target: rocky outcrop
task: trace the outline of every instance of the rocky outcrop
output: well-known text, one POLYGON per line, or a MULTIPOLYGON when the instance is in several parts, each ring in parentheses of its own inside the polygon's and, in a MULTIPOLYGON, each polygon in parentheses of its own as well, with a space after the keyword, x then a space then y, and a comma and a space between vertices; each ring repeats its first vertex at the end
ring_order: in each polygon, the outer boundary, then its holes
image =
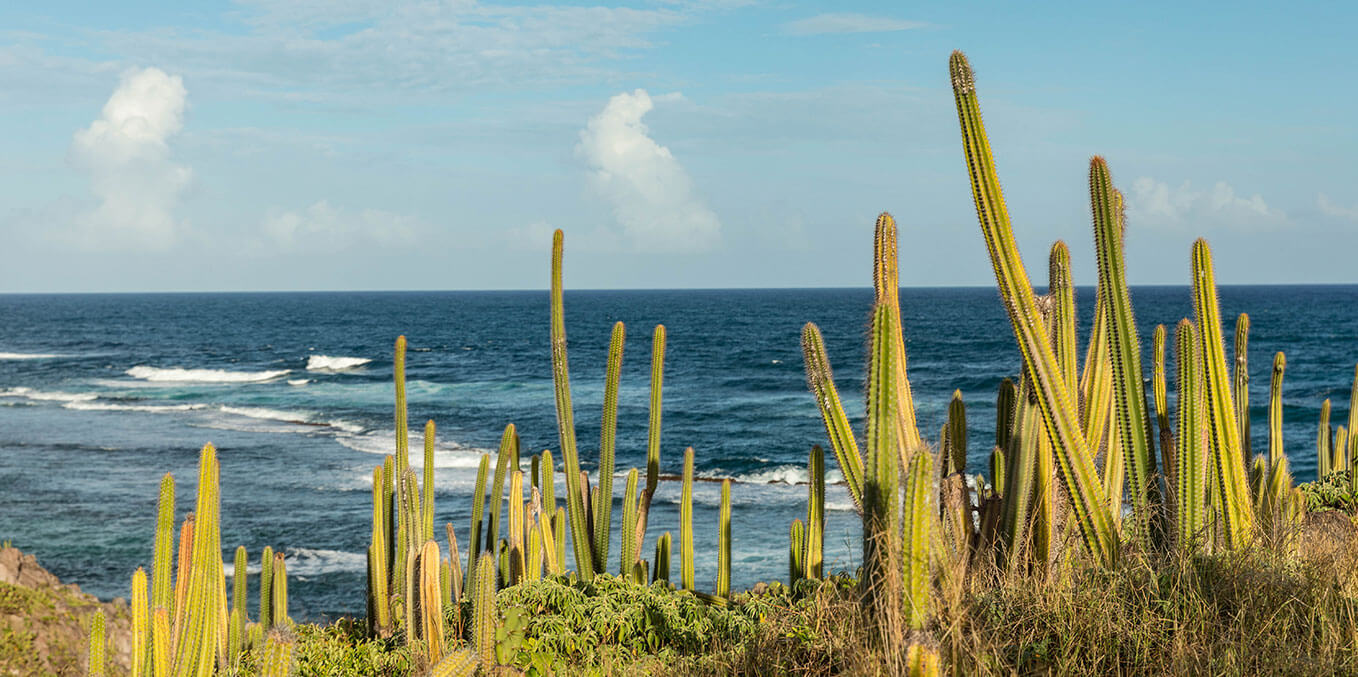
POLYGON ((126 675, 131 661, 131 629, 129 609, 125 601, 101 602, 93 596, 83 593, 76 584, 64 584, 37 563, 34 555, 26 555, 14 548, 0 548, 0 676, 55 675, 86 675, 90 618, 97 609, 102 609, 106 617, 106 675, 126 675))

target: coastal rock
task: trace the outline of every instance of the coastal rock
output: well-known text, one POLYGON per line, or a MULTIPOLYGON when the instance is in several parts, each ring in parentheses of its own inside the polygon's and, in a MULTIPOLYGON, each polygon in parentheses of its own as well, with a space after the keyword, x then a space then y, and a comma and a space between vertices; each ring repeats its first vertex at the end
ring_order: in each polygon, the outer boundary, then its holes
POLYGON ((35 557, 9 547, 0 549, 0 675, 86 675, 90 618, 97 609, 102 609, 106 617, 106 675, 127 675, 131 661, 131 630, 130 611, 125 601, 101 602, 93 596, 83 593, 77 585, 63 583, 38 564, 35 557))

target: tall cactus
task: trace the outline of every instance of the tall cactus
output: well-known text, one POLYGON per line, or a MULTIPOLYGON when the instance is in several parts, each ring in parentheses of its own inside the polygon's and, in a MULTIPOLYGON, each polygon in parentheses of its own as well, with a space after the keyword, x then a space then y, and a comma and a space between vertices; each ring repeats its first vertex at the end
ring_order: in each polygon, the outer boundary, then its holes
POLYGON ((552 366, 560 446, 563 457, 567 499, 567 511, 570 522, 571 539, 578 573, 585 580, 593 579, 594 572, 590 530, 579 480, 580 467, 577 451, 569 382, 562 282, 561 280, 564 236, 559 228, 554 234, 551 264, 550 309, 551 320, 550 333, 552 366))
MULTIPOLYGON (((1158 323, 1153 334, 1153 374, 1152 378, 1154 411, 1158 430, 1162 465, 1166 476, 1167 487, 1172 487, 1174 481, 1173 474, 1177 466, 1174 456, 1174 448, 1173 435, 1168 412, 1166 366, 1166 353, 1167 331, 1165 325, 1158 323)), ((1172 507, 1166 506, 1166 513, 1173 513, 1172 507)))
POLYGON ((222 566, 219 524, 219 470, 215 448, 209 443, 201 452, 196 505, 190 580, 187 585, 184 620, 176 645, 175 674, 209 676, 215 669, 222 618, 222 566))
POLYGON ((721 486, 719 519, 718 528, 718 572, 716 586, 716 596, 726 600, 730 595, 731 573, 731 483, 730 479, 724 479, 721 486))
POLYGON ((151 631, 150 624, 147 575, 144 568, 140 567, 133 573, 131 589, 131 614, 132 618, 131 667, 130 675, 138 677, 150 669, 148 654, 151 647, 151 631))
POLYGON ((680 513, 680 545, 681 585, 684 590, 695 590, 693 527, 693 502, 692 495, 694 476, 694 449, 690 446, 684 453, 680 513))
POLYGON ((1346 450, 1346 457, 1350 459, 1350 465, 1355 457, 1358 457, 1358 365, 1356 365, 1350 398, 1350 406, 1348 414, 1348 419, 1347 430, 1350 431, 1349 440, 1349 444, 1346 450))
POLYGON ((607 571, 607 559, 610 542, 613 496, 612 483, 615 466, 615 453, 619 383, 625 338, 625 331, 623 322, 616 322, 613 328, 608 351, 601 432, 600 453, 597 484, 600 500, 593 501, 593 542, 594 570, 607 571))
POLYGON ((269 546, 265 546, 261 553, 261 567, 259 591, 259 626, 266 631, 272 627, 274 619, 272 611, 273 607, 272 593, 273 589, 273 579, 272 570, 274 559, 273 549, 269 546))
POLYGON ((890 636, 901 627, 900 606, 902 588, 899 474, 901 448, 904 444, 899 417, 898 362, 895 355, 897 345, 892 327, 897 324, 896 306, 879 302, 874 309, 871 333, 869 372, 867 383, 867 452, 863 491, 863 576, 860 580, 866 607, 876 619, 881 630, 890 636))
POLYGON ((903 581, 906 598, 906 621, 911 630, 922 630, 930 614, 931 604, 930 547, 932 543, 935 520, 935 512, 931 501, 933 474, 931 455, 927 453, 917 453, 912 455, 905 477, 903 527, 905 531, 902 562, 904 567, 903 581))
POLYGON ((508 531, 510 566, 511 575, 506 585, 515 585, 523 581, 527 568, 527 558, 525 538, 523 484, 523 472, 516 470, 511 473, 508 500, 508 531))
POLYGON ((1177 324, 1175 345, 1178 389, 1177 398, 1177 447, 1175 455, 1177 466, 1174 471, 1175 540, 1180 548, 1190 549, 1195 547, 1206 527, 1205 511, 1210 449, 1209 428, 1199 346, 1195 328, 1191 321, 1184 319, 1177 324))
POLYGON ((1274 355, 1270 385, 1269 416, 1268 420, 1269 428, 1269 441, 1268 456, 1270 468, 1274 467, 1280 459, 1285 457, 1283 442, 1282 386, 1286 365, 1286 359, 1284 353, 1280 351, 1274 355))
POLYGON ((789 586, 795 586, 798 581, 807 578, 805 563, 805 526, 801 519, 797 518, 791 523, 789 531, 789 586))
POLYGON ((637 494, 638 490, 639 474, 637 468, 631 468, 627 474, 624 492, 619 559, 619 574, 625 577, 630 575, 632 567, 639 559, 634 535, 637 529, 638 511, 637 494))
MULTIPOLYGON (((395 340, 393 362, 393 379, 395 395, 394 417, 395 425, 395 448, 394 471, 395 490, 394 501, 396 506, 402 506, 407 499, 403 482, 404 473, 410 468, 405 373, 405 361, 407 349, 407 338, 403 334, 395 340)), ((390 567, 394 577, 394 593, 405 598, 408 594, 402 573, 406 570, 413 529, 418 528, 406 519, 406 513, 399 509, 396 512, 393 538, 394 556, 390 562, 390 567)), ((423 539, 412 539, 419 542, 423 539)))
POLYGON ((1092 455, 1086 442, 1074 396, 1063 380, 1045 328, 1041 323, 1032 290, 1018 253, 981 117, 972 70, 962 52, 954 52, 950 64, 951 76, 959 117, 965 154, 978 215, 1005 306, 1009 313, 1023 358, 1024 366, 1039 394, 1038 403, 1056 453, 1058 463, 1086 549, 1099 561, 1110 564, 1116 557, 1118 545, 1112 527, 1112 519, 1092 464, 1092 455))
POLYGON ((425 425, 423 443, 423 488, 422 509, 422 540, 426 541, 434 538, 434 514, 435 510, 434 477, 435 462, 434 458, 436 435, 436 426, 434 420, 428 420, 425 425))
POLYGON ((809 462, 808 501, 804 545, 805 577, 818 579, 823 576, 823 559, 825 524, 825 469, 824 450, 818 445, 814 445, 810 453, 809 462))
POLYGON ((901 455, 900 462, 904 464, 906 455, 922 445, 921 437, 918 431, 911 390, 906 367, 907 361, 899 301, 899 271, 897 245, 897 227, 893 217, 884 211, 877 219, 874 235, 874 261, 873 278, 876 304, 889 304, 894 311, 894 322, 887 328, 892 335, 895 373, 894 378, 897 402, 898 433, 901 455))
POLYGON ((655 564, 652 574, 653 582, 662 581, 668 583, 670 578, 672 546, 671 548, 672 537, 670 531, 664 531, 657 540, 655 546, 655 564))
POLYGON ((441 591, 440 572, 442 557, 438 542, 429 539, 423 545, 420 557, 420 573, 419 594, 421 614, 421 634, 425 641, 427 659, 430 664, 438 663, 443 656, 444 644, 444 614, 441 602, 441 591))
POLYGON ((817 401, 828 436, 856 510, 862 513, 862 479, 864 472, 863 463, 855 437, 837 391, 820 330, 814 323, 807 323, 802 330, 802 343, 808 384, 817 401))
POLYGON ((1317 437, 1317 456, 1318 480, 1322 480, 1332 472, 1331 463, 1332 459, 1330 418, 1331 408, 1331 401, 1327 398, 1323 402, 1321 407, 1317 437))
POLYGON ((386 512, 390 506, 384 504, 383 498, 385 482, 383 466, 374 466, 372 492, 372 519, 370 543, 368 552, 369 620, 369 632, 384 637, 390 633, 390 601, 388 593, 388 585, 390 578, 387 559, 388 550, 387 541, 387 530, 389 522, 386 512))
POLYGON ((658 486, 660 466, 660 449, 661 435, 664 361, 666 341, 666 329, 664 325, 657 325, 653 330, 651 363, 646 478, 645 489, 641 495, 633 550, 639 559, 644 540, 650 506, 658 486))
POLYGON ((1234 399, 1236 423, 1239 431, 1241 462, 1247 466, 1251 463, 1252 453, 1250 411, 1249 406, 1248 339, 1250 320, 1248 314, 1242 313, 1237 317, 1234 340, 1234 367, 1232 391, 1234 399))
POLYGON ((91 617, 88 644, 87 670, 90 677, 102 677, 105 673, 106 662, 105 647, 106 642, 105 629, 106 620, 102 609, 97 609, 91 617))
POLYGON ((473 492, 471 518, 468 542, 467 573, 464 583, 464 595, 471 595, 471 587, 475 579, 475 570, 485 537, 484 530, 484 515, 486 483, 489 472, 490 457, 489 453, 483 453, 479 464, 473 492))
POLYGON ((495 666, 495 653, 497 617, 495 606, 495 562, 490 552, 482 553, 476 567, 473 603, 473 643, 479 656, 482 670, 488 675, 495 666))
POLYGON ((174 612, 174 601, 171 583, 171 563, 174 558, 175 489, 174 478, 170 473, 166 473, 161 480, 159 492, 150 595, 151 608, 165 608, 172 616, 174 612))
POLYGON ((288 613, 287 573, 285 556, 283 552, 276 552, 274 556, 274 564, 272 568, 273 581, 272 588, 272 613, 274 625, 286 627, 293 625, 288 613))
POLYGON ((1229 548, 1238 548, 1248 543, 1253 531, 1253 515, 1241 450, 1240 432, 1226 367, 1220 317, 1210 249, 1205 240, 1199 239, 1193 244, 1192 275, 1199 338, 1212 436, 1212 450, 1216 468, 1215 484, 1222 503, 1222 530, 1229 548))
POLYGON ((944 476, 954 473, 965 473, 967 454, 967 432, 966 409, 961 390, 955 390, 949 403, 948 414, 944 439, 945 455, 942 462, 945 468, 944 476))
POLYGON ((518 469, 515 460, 517 456, 518 437, 515 425, 511 423, 504 429, 499 446, 493 482, 490 489, 488 530, 485 535, 485 544, 488 551, 494 552, 495 545, 500 538, 500 517, 504 499, 504 487, 508 473, 518 469))

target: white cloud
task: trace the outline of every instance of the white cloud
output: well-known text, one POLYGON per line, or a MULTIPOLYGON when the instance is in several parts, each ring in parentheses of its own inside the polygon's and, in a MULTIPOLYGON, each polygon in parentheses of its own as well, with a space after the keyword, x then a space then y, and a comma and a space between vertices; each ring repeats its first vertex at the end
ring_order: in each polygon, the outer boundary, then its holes
POLYGON ((782 27, 784 33, 792 35, 803 36, 833 34, 892 32, 917 29, 929 26, 929 23, 873 16, 856 13, 825 13, 810 17, 785 23, 782 27))
POLYGON ((355 245, 400 246, 414 242, 422 226, 416 219, 384 210, 370 209, 355 211, 334 207, 327 201, 321 200, 302 210, 273 210, 264 217, 260 228, 272 245, 282 249, 331 252, 355 245))
POLYGON ((614 95, 600 113, 591 118, 580 136, 576 151, 589 167, 592 186, 612 205, 616 219, 630 243, 637 249, 657 251, 700 251, 712 248, 720 239, 721 223, 696 193, 689 175, 667 148, 654 142, 641 118, 655 106, 653 100, 644 89, 614 95))
POLYGON ((1350 207, 1344 207, 1331 202, 1327 195, 1322 193, 1317 195, 1317 206, 1321 213, 1327 216, 1335 217, 1358 222, 1358 206, 1350 207))
POLYGON ((1188 180, 1177 188, 1171 188, 1167 183, 1142 176, 1133 182, 1128 199, 1128 217, 1130 223, 1170 228, 1179 227, 1202 230, 1218 227, 1253 229, 1262 229, 1286 225, 1288 216, 1282 211, 1269 206, 1259 193, 1247 197, 1238 195, 1232 186, 1223 181, 1218 181, 1207 191, 1196 190, 1188 180))
POLYGON ((119 85, 103 108, 101 116, 88 127, 75 132, 70 153, 73 164, 89 175, 92 192, 98 203, 91 209, 75 215, 73 241, 89 247, 143 247, 161 250, 171 245, 184 228, 174 214, 180 195, 191 179, 190 168, 172 162, 169 140, 182 130, 187 93, 181 79, 154 67, 125 72, 119 85))

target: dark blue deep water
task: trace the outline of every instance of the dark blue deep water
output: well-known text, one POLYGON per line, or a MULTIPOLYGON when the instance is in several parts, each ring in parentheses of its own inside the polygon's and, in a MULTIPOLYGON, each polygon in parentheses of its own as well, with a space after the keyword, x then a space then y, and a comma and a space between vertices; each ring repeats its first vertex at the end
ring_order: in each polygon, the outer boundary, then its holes
MULTIPOLYGON (((293 615, 304 620, 363 613, 372 467, 393 450, 392 340, 408 335, 409 411, 414 431, 428 418, 438 422, 437 523, 452 522, 465 543, 476 464, 482 452, 494 448, 506 423, 516 423, 527 453, 557 446, 548 346, 548 313, 546 292, 0 295, 0 538, 38 556, 58 576, 102 597, 127 596, 131 572, 150 559, 158 480, 167 471, 177 477, 179 517, 191 510, 198 450, 207 441, 220 448, 224 547, 246 546, 253 561, 266 544, 288 554, 293 615)), ((684 447, 694 446, 700 476, 734 478, 734 585, 786 577, 788 524, 805 511, 805 454, 825 437, 813 399, 806 391, 799 342, 801 324, 814 320, 824 332, 842 395, 859 429, 869 289, 566 292, 572 382, 583 464, 596 465, 605 354, 612 323, 627 324, 617 471, 644 465, 651 329, 660 322, 668 328, 662 448, 663 472, 678 474, 684 447)), ((1333 422, 1345 422, 1358 343, 1358 286, 1227 287, 1220 293, 1228 338, 1237 312, 1248 311, 1253 319, 1249 350, 1255 450, 1265 445, 1266 402, 1272 354, 1286 350, 1286 444, 1298 481, 1314 478, 1316 421, 1322 399, 1333 399, 1333 422)), ((971 472, 981 471, 993 434, 995 388, 1018 369, 1017 351, 1002 306, 992 288, 902 289, 910 371, 922 432, 935 440, 952 390, 961 389, 968 401, 971 472)), ((859 526, 842 486, 830 487, 826 561, 837 569, 857 564, 859 526)), ((1133 290, 1143 347, 1149 353, 1152 327, 1192 314, 1188 288, 1158 287, 1133 290)), ((717 484, 701 482, 695 489, 699 586, 715 584, 717 484)), ((646 553, 662 530, 677 530, 678 483, 665 482, 655 503, 646 553)), ((1083 289, 1079 301, 1086 332, 1093 291, 1083 289)))

